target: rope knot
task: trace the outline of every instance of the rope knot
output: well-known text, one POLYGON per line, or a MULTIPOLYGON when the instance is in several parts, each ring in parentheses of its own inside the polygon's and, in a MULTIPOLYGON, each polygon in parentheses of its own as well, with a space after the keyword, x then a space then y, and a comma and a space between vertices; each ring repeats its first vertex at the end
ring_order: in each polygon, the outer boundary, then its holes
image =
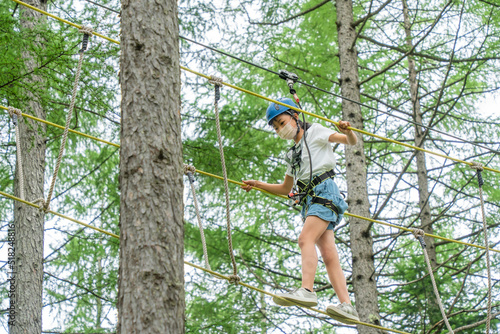
POLYGON ((412 232, 415 238, 423 237, 425 236, 425 232, 421 229, 413 229, 412 232))
POLYGON ((222 86, 222 82, 223 82, 222 78, 211 76, 209 80, 209 83, 213 84, 215 89, 215 95, 214 104, 216 107, 217 108, 218 101, 220 100, 220 90, 222 86))
POLYGON ((82 47, 79 51, 82 58, 83 53, 87 50, 89 39, 93 34, 93 30, 91 27, 85 26, 81 26, 81 28, 79 28, 79 32, 83 33, 84 34, 82 40, 82 47))
POLYGON ((471 168, 476 170, 478 171, 482 171, 484 170, 483 165, 482 163, 475 161, 473 161, 471 166, 470 166, 471 168))
POLYGON ((185 163, 183 168, 184 170, 184 174, 188 175, 188 173, 193 173, 193 175, 196 171, 196 168, 194 166, 186 164, 185 163))
POLYGON ((90 36, 93 36, 93 29, 91 27, 82 25, 79 29, 79 32, 83 33, 90 36))
POLYGON ((8 112, 11 117, 14 117, 14 115, 17 115, 19 118, 22 117, 22 111, 19 109, 12 107, 8 107, 8 112))
POLYGON ((235 285, 239 283, 241 280, 241 278, 237 275, 229 275, 229 283, 231 284, 235 284, 235 285))
POLYGON ((222 78, 221 78, 214 76, 210 76, 209 83, 214 85, 217 86, 222 86, 223 81, 222 78))
POLYGON ((39 210, 45 212, 43 213, 47 213, 50 208, 50 203, 46 203, 46 202, 44 198, 40 198, 33 201, 33 204, 39 204, 39 210), (46 206, 47 204, 47 208, 46 206))
POLYGON ((483 186, 484 182, 483 178, 482 177, 482 171, 484 170, 483 165, 482 163, 475 161, 473 161, 471 166, 470 167, 475 170, 476 170, 477 174, 478 182, 480 188, 483 186))
POLYGON ((422 247, 423 248, 425 249, 426 248, 426 244, 424 240, 425 232, 421 229, 413 229, 412 232, 414 236, 420 243, 422 247))

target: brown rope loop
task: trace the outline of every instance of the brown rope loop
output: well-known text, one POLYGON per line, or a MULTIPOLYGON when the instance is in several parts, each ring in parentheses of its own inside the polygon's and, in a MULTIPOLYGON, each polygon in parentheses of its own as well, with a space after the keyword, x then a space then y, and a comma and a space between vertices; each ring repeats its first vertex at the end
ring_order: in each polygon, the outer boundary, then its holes
POLYGON ((186 164, 183 165, 184 174, 193 173, 193 175, 196 171, 196 168, 194 166, 186 164))
POLYGON ((91 27, 85 26, 82 25, 80 29, 79 27, 79 32, 89 35, 90 36, 88 37, 93 36, 93 29, 91 27))
POLYGON ((12 117, 17 114, 18 118, 22 117, 22 111, 19 109, 12 107, 9 106, 8 108, 8 112, 11 117, 12 117))
POLYGON ((231 284, 235 284, 235 285, 239 283, 241 280, 241 278, 237 275, 231 275, 227 276, 229 277, 229 283, 231 284))
POLYGON ((221 78, 214 76, 210 76, 209 83, 214 85, 217 86, 222 86, 223 81, 222 78, 221 78))
POLYGON ((482 163, 474 161, 470 167, 473 169, 480 171, 483 171, 484 170, 483 165, 482 163))

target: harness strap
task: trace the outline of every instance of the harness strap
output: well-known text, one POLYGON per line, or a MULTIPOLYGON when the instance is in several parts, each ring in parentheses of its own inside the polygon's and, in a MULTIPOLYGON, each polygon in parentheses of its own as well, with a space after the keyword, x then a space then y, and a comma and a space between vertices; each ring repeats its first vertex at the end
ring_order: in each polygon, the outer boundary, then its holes
POLYGON ((335 177, 335 173, 333 169, 316 176, 315 176, 309 184, 307 184, 301 181, 302 180, 297 180, 297 184, 299 187, 300 192, 303 192, 309 188, 306 194, 307 195, 315 187, 324 181, 330 178, 334 178, 335 177))
POLYGON ((335 204, 331 200, 321 197, 317 196, 314 192, 314 187, 315 187, 324 181, 328 179, 332 179, 335 177, 335 173, 333 169, 316 176, 313 178, 311 182, 307 184, 297 179, 297 184, 301 193, 303 193, 299 202, 303 202, 308 195, 312 197, 311 199, 311 203, 318 204, 322 205, 339 215, 339 210, 335 204))
POLYGON ((339 211, 337 207, 331 200, 321 197, 319 197, 315 195, 313 195, 311 201, 311 203, 319 204, 324 206, 331 210, 337 214, 338 217, 339 215, 339 211))

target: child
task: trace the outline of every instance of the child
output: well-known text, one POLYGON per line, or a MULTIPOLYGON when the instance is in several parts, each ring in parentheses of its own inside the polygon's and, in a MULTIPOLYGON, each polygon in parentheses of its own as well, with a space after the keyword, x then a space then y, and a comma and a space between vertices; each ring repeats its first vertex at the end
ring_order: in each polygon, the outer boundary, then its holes
MULTIPOLYGON (((333 229, 340 222, 347 207, 346 203, 341 196, 338 188, 333 179, 336 161, 330 143, 334 142, 354 146, 357 142, 357 136, 349 129, 350 123, 345 121, 340 121, 338 127, 343 134, 326 128, 319 124, 312 124, 300 122, 297 112, 279 104, 271 103, 266 112, 266 117, 269 125, 273 126, 279 137, 285 140, 294 140, 295 144, 287 153, 286 160, 288 166, 283 184, 270 184, 254 180, 245 180, 242 188, 248 192, 254 187, 266 190, 276 194, 288 195, 297 184, 301 193, 307 192, 307 196, 303 196, 297 200, 303 205, 301 214, 304 221, 303 228, 298 240, 301 251, 302 273, 302 286, 293 292, 276 294, 286 300, 274 298, 273 300, 277 305, 288 306, 294 305, 284 300, 307 306, 317 306, 317 296, 313 289, 313 285, 318 261, 315 245, 319 248, 325 264, 330 281, 341 303, 337 306, 327 306, 327 313, 336 320, 347 323, 351 320, 359 321, 358 315, 350 301, 344 276, 335 244, 333 229), (312 168, 312 181, 310 185, 311 173, 312 168)), ((289 98, 280 98, 279 101, 290 106, 296 107, 295 103, 289 98)))

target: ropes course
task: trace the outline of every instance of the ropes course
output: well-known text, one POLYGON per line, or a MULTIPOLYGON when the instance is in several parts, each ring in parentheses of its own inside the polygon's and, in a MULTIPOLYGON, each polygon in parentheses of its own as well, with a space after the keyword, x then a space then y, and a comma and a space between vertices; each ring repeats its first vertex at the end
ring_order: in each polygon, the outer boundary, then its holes
MULTIPOLYGON (((0 106, 0 109, 7 110, 14 121, 16 133, 17 159, 20 178, 20 198, 1 191, 0 195, 39 209, 47 213, 55 215, 117 239, 120 236, 51 210, 49 206, 63 154, 68 134, 72 133, 119 148, 120 145, 70 129, 69 125, 74 106, 83 57, 86 46, 86 41, 91 34, 120 45, 118 41, 97 33, 86 27, 78 25, 63 19, 18 0, 11 0, 17 3, 31 9, 79 29, 84 35, 84 42, 81 50, 73 88, 71 102, 68 113, 65 126, 58 125, 32 116, 10 106, 8 107, 0 106), (64 130, 63 137, 47 200, 38 200, 31 202, 26 200, 23 183, 22 164, 20 157, 19 135, 18 122, 24 117, 64 130), (35 204, 41 201, 41 205, 35 204)), ((245 185, 241 182, 228 179, 225 164, 219 119, 218 102, 220 95, 220 87, 223 85, 264 100, 288 107, 293 110, 322 120, 336 125, 340 123, 315 114, 283 103, 270 98, 225 82, 221 79, 206 75, 180 65, 182 70, 207 79, 215 87, 215 99, 214 103, 216 118, 216 122, 223 176, 214 175, 197 169, 192 166, 185 165, 184 172, 188 176, 192 191, 202 240, 206 269, 184 260, 185 264, 208 273, 217 278, 227 280, 231 283, 243 286, 274 298, 283 299, 277 295, 242 282, 237 273, 236 263, 232 249, 228 182, 240 186, 245 185), (229 276, 222 275, 210 269, 203 231, 193 180, 193 172, 223 180, 225 192, 228 245, 233 267, 233 274, 229 276)), ((488 303, 487 330, 489 332, 491 316, 491 279, 489 251, 499 253, 499 249, 489 248, 487 236, 487 227, 485 215, 481 171, 486 170, 500 174, 500 170, 480 165, 476 162, 470 162, 428 150, 412 145, 380 136, 360 129, 348 127, 350 130, 388 142, 467 165, 477 170, 483 223, 483 231, 485 235, 485 246, 474 244, 426 233, 422 230, 404 227, 373 219, 352 214, 346 212, 344 215, 412 233, 420 242, 432 282, 434 291, 446 326, 451 334, 453 331, 446 316, 433 275, 423 238, 425 236, 480 249, 485 250, 488 270, 488 303)), ((353 323, 395 333, 410 334, 405 332, 359 321, 352 321, 353 323)), ((330 317, 328 313, 317 309, 296 304, 296 306, 330 317)), ((271 193, 262 189, 254 188, 267 194, 287 199, 288 197, 271 193)), ((474 144, 466 140, 444 133, 467 143, 474 144)), ((476 145, 492 152, 498 152, 480 145, 476 145)))

